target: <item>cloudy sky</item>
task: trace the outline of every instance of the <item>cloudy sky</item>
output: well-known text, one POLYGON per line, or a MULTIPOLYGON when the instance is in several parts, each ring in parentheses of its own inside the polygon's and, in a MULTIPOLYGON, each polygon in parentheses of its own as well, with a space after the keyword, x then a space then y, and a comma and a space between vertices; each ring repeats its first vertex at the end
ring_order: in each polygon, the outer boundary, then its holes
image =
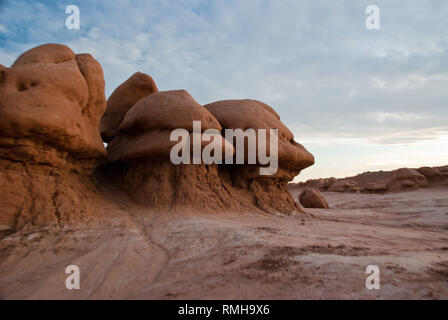
POLYGON ((9 67, 21 52, 47 42, 67 44, 77 53, 89 52, 101 63, 105 73, 107 97, 121 83, 136 71, 148 73, 155 79, 160 90, 185 89, 201 104, 223 99, 251 98, 264 101, 276 109, 284 122, 294 133, 297 140, 316 156, 316 165, 302 172, 299 179, 331 176, 342 177, 369 170, 384 170, 407 166, 440 165, 448 163, 448 2, 439 0, 339 0, 193 0, 91 1, 0 1, 0 63, 9 67), (366 6, 374 4, 380 8, 380 30, 369 30, 365 28, 366 6), (67 30, 65 7, 70 4, 76 4, 80 10, 80 30, 67 30))

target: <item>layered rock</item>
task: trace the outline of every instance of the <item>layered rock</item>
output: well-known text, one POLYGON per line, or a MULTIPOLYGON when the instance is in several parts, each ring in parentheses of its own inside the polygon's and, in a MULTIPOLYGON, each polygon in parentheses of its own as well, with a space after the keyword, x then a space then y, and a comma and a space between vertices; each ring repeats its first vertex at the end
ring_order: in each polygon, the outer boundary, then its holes
POLYGON ((106 154, 99 132, 99 122, 106 105, 102 68, 90 54, 76 54, 66 46, 54 44, 47 44, 32 49, 22 54, 10 68, 0 67, 0 185, 1 199, 0 228, 6 229, 19 227, 28 223, 35 224, 43 224, 65 220, 80 219, 85 211, 86 199, 97 192, 91 177, 93 168, 106 154))
POLYGON ((322 195, 318 189, 306 188, 299 195, 299 200, 301 204, 304 208, 318 208, 329 209, 329 206, 326 200, 322 195))
MULTIPOLYGON (((287 184, 306 167, 311 166, 314 162, 314 157, 301 145, 294 141, 294 137, 290 130, 280 121, 280 117, 270 106, 255 100, 225 100, 212 103, 204 106, 219 122, 224 130, 229 129, 254 129, 258 142, 259 136, 259 129, 265 129, 267 133, 265 139, 259 140, 266 143, 267 154, 271 154, 270 137, 270 129, 278 129, 278 169, 276 173, 271 175, 260 175, 260 168, 264 166, 259 157, 258 149, 261 145, 257 144, 255 164, 249 164, 247 147, 245 151, 245 160, 244 164, 225 165, 225 169, 228 174, 228 180, 233 188, 245 192, 249 191, 249 196, 257 207, 267 212, 278 212, 290 214, 301 209, 288 192, 287 184)), ((235 139, 233 147, 237 148, 235 139)), ((238 162, 234 158, 234 163, 238 162)))

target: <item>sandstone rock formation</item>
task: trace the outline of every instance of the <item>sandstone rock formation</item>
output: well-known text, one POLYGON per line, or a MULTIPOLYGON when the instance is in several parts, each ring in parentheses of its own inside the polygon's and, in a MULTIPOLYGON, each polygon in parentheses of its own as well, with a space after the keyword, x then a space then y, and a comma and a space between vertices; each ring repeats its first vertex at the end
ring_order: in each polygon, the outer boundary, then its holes
MULTIPOLYGON (((217 120, 204 108, 200 105, 184 90, 174 90, 154 93, 138 101, 126 114, 118 129, 115 137, 108 145, 108 164, 115 164, 114 169, 121 168, 123 174, 117 174, 120 179, 119 185, 137 201, 154 208, 168 208, 173 209, 186 207, 217 210, 231 205, 232 200, 218 175, 218 166, 214 164, 207 165, 202 162, 195 164, 173 164, 170 160, 170 150, 179 141, 170 141, 171 132, 176 129, 186 129, 191 135, 193 131, 193 121, 200 121, 202 132, 208 129, 216 129, 219 135, 221 127, 217 120)), ((220 141, 201 142, 202 149, 210 143, 218 145, 224 155, 228 148, 233 155, 233 146, 220 135, 220 141)), ((190 136, 190 143, 194 139, 190 136)), ((189 144, 189 150, 193 150, 189 144)))
MULTIPOLYGON (((300 205, 294 202, 285 185, 304 168, 312 164, 315 159, 302 146, 294 141, 292 133, 280 122, 279 117, 272 108, 260 102, 248 100, 238 101, 221 101, 202 107, 184 90, 154 92, 150 90, 149 94, 130 107, 123 117, 114 134, 102 135, 106 139, 113 136, 108 145, 108 153, 107 164, 100 169, 100 176, 112 184, 117 185, 139 202, 151 208, 181 209, 186 208, 204 209, 218 211, 260 211, 290 214, 301 209, 300 205), (262 165, 258 162, 253 165, 229 165, 212 163, 208 164, 201 160, 195 164, 173 164, 170 159, 170 149, 179 142, 170 140, 170 133, 176 129, 186 129, 190 136, 189 145, 193 140, 193 121, 201 121, 201 133, 214 128, 220 137, 201 143, 201 150, 212 143, 222 150, 220 156, 224 164, 226 154, 234 155, 233 141, 228 141, 219 133, 226 129, 273 128, 279 129, 279 170, 274 176, 260 176, 259 169, 262 165)), ((125 90, 132 90, 132 86, 121 85, 118 90, 122 96, 131 96, 125 90)), ((121 102, 109 99, 108 108, 114 108, 121 102)), ((106 111, 102 123, 106 126, 111 112, 106 111)), ((138 81, 145 81, 141 77, 133 82, 133 86, 139 86, 138 81)), ((268 154, 271 148, 267 145, 268 154)))
MULTIPOLYGON (((301 145, 295 141, 292 133, 280 120, 279 115, 269 106, 261 102, 253 100, 225 100, 212 103, 204 106, 219 122, 223 129, 242 129, 251 128, 255 130, 258 139, 258 129, 278 129, 278 172, 273 175, 259 175, 259 169, 262 165, 257 155, 256 164, 227 165, 226 169, 232 186, 240 190, 250 190, 257 207, 267 212, 274 212, 291 213, 300 209, 294 201, 287 189, 287 184, 306 167, 311 166, 314 162, 314 157, 301 145)), ((271 146, 267 143, 268 154, 271 146)), ((269 134, 265 140, 269 143, 269 134)), ((247 161, 247 152, 245 152, 247 161)))
POLYGON ((89 54, 76 54, 66 46, 55 44, 47 44, 32 49, 22 54, 10 68, 0 67, 0 190, 1 196, 0 228, 5 229, 20 227, 28 223, 39 224, 80 218, 86 209, 87 199, 97 193, 91 178, 91 174, 94 167, 106 154, 99 132, 99 122, 106 105, 102 69, 98 62, 89 54))
MULTIPOLYGON (((269 106, 261 102, 250 100, 221 101, 210 104, 205 108, 199 104, 184 90, 159 92, 153 78, 138 72, 116 89, 106 103, 102 68, 90 54, 76 54, 65 45, 49 44, 31 49, 20 56, 10 68, 0 65, 0 189, 2 196, 0 203, 0 230, 10 230, 29 225, 39 225, 87 219, 92 216, 99 201, 105 201, 102 192, 109 188, 117 187, 150 209, 204 209, 208 211, 241 211, 283 213, 290 214, 303 208, 287 192, 286 184, 303 169, 315 163, 313 156, 294 140, 292 134, 282 123, 277 113, 269 106), (258 157, 254 163, 233 165, 219 164, 192 157, 192 163, 173 164, 169 157, 174 145, 191 150, 195 149, 194 121, 200 122, 203 139, 199 140, 199 151, 208 150, 214 159, 234 158, 235 149, 234 142, 226 140, 222 134, 227 129, 278 129, 278 172, 266 177, 259 174, 268 165, 258 157), (184 129, 188 138, 184 141, 171 141, 171 132, 176 129, 184 129), (108 142, 107 153, 102 142, 108 142)), ((269 132, 265 138, 267 155, 272 154, 269 132)))
POLYGON ((360 191, 360 188, 357 182, 352 180, 345 179, 343 180, 339 180, 332 184, 328 191, 335 192, 351 192, 355 193, 360 191))
POLYGON ((299 200, 303 207, 306 208, 318 208, 329 209, 329 206, 327 202, 318 189, 305 188, 299 195, 299 200))
POLYGON ((107 102, 107 108, 101 120, 101 136, 105 142, 110 142, 114 137, 119 126, 128 110, 141 99, 153 93, 158 92, 157 86, 154 81, 149 75, 138 72, 133 75, 116 89, 114 91, 109 98, 107 102))

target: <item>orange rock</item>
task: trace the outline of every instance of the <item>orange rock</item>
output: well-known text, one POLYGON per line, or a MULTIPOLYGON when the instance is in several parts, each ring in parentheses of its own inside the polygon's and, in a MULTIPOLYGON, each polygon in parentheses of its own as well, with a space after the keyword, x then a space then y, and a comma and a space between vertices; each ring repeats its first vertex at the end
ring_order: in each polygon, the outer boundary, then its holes
POLYGON ((106 105, 102 68, 96 60, 88 54, 75 55, 71 49, 63 45, 47 44, 32 49, 22 54, 10 68, 0 67, 0 190, 1 196, 0 229, 13 229, 29 224, 44 225, 44 224, 83 219, 90 200, 97 201, 99 196, 92 180, 92 170, 106 154, 99 132, 99 122, 106 105))
MULTIPOLYGON (((249 128, 254 129, 258 135, 258 129, 278 129, 278 170, 276 174, 272 175, 261 176, 258 169, 260 165, 257 157, 257 164, 251 165, 247 163, 247 149, 245 152, 246 160, 244 165, 232 165, 226 166, 231 185, 239 190, 250 190, 250 197, 255 204, 265 212, 278 212, 289 214, 301 210, 288 191, 287 184, 305 168, 311 166, 314 162, 314 157, 301 145, 294 141, 294 137, 290 130, 281 122, 278 114, 268 105, 259 101, 245 99, 247 100, 227 100, 215 102, 204 106, 219 122, 223 129, 240 129, 245 130, 249 128)), ((269 153, 270 147, 268 143, 267 148, 269 153)))
POLYGON ((320 192, 320 191, 316 189, 306 188, 299 195, 299 200, 303 207, 306 208, 318 208, 329 209, 329 206, 327 202, 320 192))
POLYGON ((138 72, 137 72, 117 88, 116 88, 107 101, 107 108, 101 121, 101 136, 105 142, 110 142, 115 135, 118 128, 129 109, 141 99, 146 97, 151 94, 158 92, 157 86, 152 78, 148 75, 138 72))

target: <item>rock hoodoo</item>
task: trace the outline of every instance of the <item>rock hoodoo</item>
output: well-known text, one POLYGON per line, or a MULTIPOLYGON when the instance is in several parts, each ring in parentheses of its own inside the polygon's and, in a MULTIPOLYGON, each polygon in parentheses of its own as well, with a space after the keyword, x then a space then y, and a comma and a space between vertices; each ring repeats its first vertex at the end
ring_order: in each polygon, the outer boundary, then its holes
MULTIPOLYGON (((108 164, 115 164, 114 169, 119 167, 122 173, 118 174, 120 186, 138 202, 143 203, 154 208, 175 208, 186 207, 217 210, 231 206, 232 200, 218 174, 218 165, 201 163, 197 164, 173 164, 170 159, 170 150, 179 141, 170 141, 171 132, 176 129, 186 129, 191 135, 193 131, 193 121, 200 121, 202 132, 208 129, 215 129, 219 134, 221 127, 217 120, 204 108, 199 104, 184 90, 174 90, 154 93, 138 101, 126 114, 118 129, 115 138, 108 144, 108 164)), ((220 140, 201 144, 202 149, 210 143, 218 145, 224 155, 227 148, 233 154, 233 146, 220 135, 220 140)), ((193 141, 191 136, 188 141, 193 141)))
POLYGON ((365 172, 352 177, 342 179, 330 178, 312 179, 296 184, 291 183, 290 188, 316 188, 322 191, 347 192, 380 193, 410 191, 430 187, 441 187, 448 186, 448 166, 442 166, 440 167, 422 167, 418 169, 402 168, 396 170, 390 171, 365 172))
POLYGON ((293 135, 280 120, 279 116, 269 105, 253 100, 236 100, 220 101, 203 106, 196 102, 185 90, 159 91, 153 79, 148 75, 137 72, 117 88, 106 102, 103 72, 99 63, 90 54, 76 54, 67 46, 56 44, 46 44, 23 53, 10 68, 0 65, 0 199, 0 230, 11 230, 25 226, 84 220, 96 214, 98 201, 107 201, 102 192, 112 185, 130 195, 134 200, 150 209, 184 210, 188 208, 210 212, 228 211, 237 212, 247 211, 290 214, 303 208, 291 197, 286 184, 307 167, 314 163, 314 158, 303 146, 294 141, 293 135), (255 158, 248 156, 248 146, 242 138, 246 162, 241 164, 237 153, 238 139, 226 139, 225 131, 239 129, 243 132, 249 128, 255 131, 255 158), (191 157, 191 162, 174 163, 171 158, 174 145, 191 157), (278 155, 272 168, 266 160, 278 155), (172 137, 175 129, 183 130, 181 135, 172 137), (204 160, 204 153, 208 152, 213 161, 204 160), (274 169, 273 175, 264 175, 267 169, 274 169), (265 135, 260 134, 262 128, 267 130, 265 135), (197 159, 197 150, 203 157, 197 159), (108 143, 106 152, 103 141, 108 143), (227 164, 229 158, 235 164, 227 164))
MULTIPOLYGON (((229 129, 243 129, 250 128, 254 129, 258 139, 258 129, 278 129, 278 171, 273 175, 260 175, 259 167, 262 166, 257 156, 255 164, 226 165, 225 169, 228 174, 228 180, 235 189, 249 191, 252 198, 257 207, 267 212, 275 212, 290 213, 300 210, 288 191, 287 184, 306 167, 311 166, 314 162, 314 157, 301 145, 294 141, 294 137, 290 130, 281 122, 278 114, 267 104, 254 100, 225 100, 212 103, 204 106, 219 122, 224 130, 229 129)), ((268 133, 266 139, 268 154, 270 151, 270 138, 268 133)))
POLYGON ((0 182, 1 202, 0 226, 4 229, 19 227, 25 224, 44 224, 61 220, 79 220, 87 209, 88 198, 98 196, 91 177, 93 169, 106 154, 99 132, 99 122, 106 106, 102 68, 90 54, 76 54, 68 47, 56 44, 47 44, 32 49, 22 54, 10 68, 0 67, 0 182))
MULTIPOLYGON (((292 133, 283 125, 273 109, 261 102, 249 100, 237 101, 222 101, 210 104, 204 107, 199 104, 184 90, 151 92, 129 108, 115 132, 113 139, 109 142, 107 164, 102 169, 102 177, 109 180, 113 176, 113 182, 139 202, 153 208, 167 208, 172 209, 191 208, 221 211, 226 210, 276 212, 290 214, 301 209, 288 192, 286 184, 304 168, 312 164, 315 159, 302 146, 294 141, 292 133), (206 148, 210 144, 216 144, 221 151, 222 164, 226 155, 235 156, 236 144, 224 138, 225 129, 278 129, 279 134, 278 153, 278 172, 271 176, 261 176, 258 169, 264 165, 257 162, 252 165, 207 164, 203 161, 178 164, 173 164, 170 159, 170 149, 179 142, 170 140, 171 131, 178 129, 185 129, 189 135, 189 145, 193 140, 193 121, 200 121, 202 135, 206 130, 215 129, 219 136, 201 143, 201 149, 206 148)), ((106 123, 107 110, 102 123, 106 123)), ((270 152, 269 142, 266 153, 270 152)), ((108 100, 108 108, 113 106, 108 100)), ((118 90, 124 90, 123 84, 118 90)), ((247 144, 245 154, 247 160, 247 144)))

